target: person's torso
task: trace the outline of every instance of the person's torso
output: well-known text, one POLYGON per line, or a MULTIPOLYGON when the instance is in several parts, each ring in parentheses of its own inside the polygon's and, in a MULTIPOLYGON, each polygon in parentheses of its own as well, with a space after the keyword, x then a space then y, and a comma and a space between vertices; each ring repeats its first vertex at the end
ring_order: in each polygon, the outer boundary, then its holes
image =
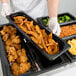
POLYGON ((47 13, 44 12, 47 11, 47 0, 10 0, 12 1, 13 9, 16 13, 16 11, 21 11, 21 10, 25 12, 34 18, 43 16, 47 13))

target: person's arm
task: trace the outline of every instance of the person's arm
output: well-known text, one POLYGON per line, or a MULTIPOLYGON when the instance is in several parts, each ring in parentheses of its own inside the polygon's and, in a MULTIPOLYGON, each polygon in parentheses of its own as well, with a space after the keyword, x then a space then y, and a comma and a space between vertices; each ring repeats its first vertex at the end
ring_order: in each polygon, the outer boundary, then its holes
POLYGON ((1 14, 3 17, 7 17, 6 16, 11 14, 11 12, 12 12, 9 4, 9 0, 1 0, 2 6, 1 14))
POLYGON ((1 3, 8 3, 8 0, 1 0, 1 3))
POLYGON ((59 0, 47 0, 48 6, 48 13, 50 18, 55 17, 57 17, 59 5, 59 0))
POLYGON ((48 14, 50 18, 49 25, 49 27, 51 31, 52 32, 57 35, 59 36, 61 31, 60 28, 59 24, 57 20, 58 11, 59 5, 59 0, 47 0, 48 10, 48 14))

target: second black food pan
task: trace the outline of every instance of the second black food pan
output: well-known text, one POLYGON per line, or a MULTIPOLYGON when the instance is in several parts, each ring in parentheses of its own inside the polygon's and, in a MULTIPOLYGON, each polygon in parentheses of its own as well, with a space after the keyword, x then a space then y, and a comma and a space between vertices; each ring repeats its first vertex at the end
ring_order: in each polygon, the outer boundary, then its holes
POLYGON ((46 58, 50 60, 54 60, 65 52, 70 48, 70 46, 60 38, 57 36, 53 34, 53 39, 58 42, 59 46, 59 52, 58 53, 54 55, 50 55, 48 54, 37 45, 30 37, 17 26, 14 22, 13 16, 14 17, 19 16, 23 16, 27 18, 29 21, 33 21, 34 23, 34 25, 39 25, 40 29, 45 29, 46 33, 48 34, 52 33, 49 31, 44 27, 40 25, 36 22, 35 21, 34 19, 33 19, 29 16, 23 12, 18 12, 13 14, 12 14, 8 16, 7 17, 10 22, 14 24, 14 25, 22 34, 23 35, 27 38, 25 39, 28 40, 38 49, 39 52, 40 50, 41 54, 43 54, 46 58))
MULTIPOLYGON (((75 21, 76 19, 73 15, 67 12, 67 13, 58 14, 58 17, 61 17, 66 15, 71 18, 71 20, 66 22, 60 23, 61 24, 67 23, 68 22, 75 21)), ((37 22, 41 24, 42 25, 47 28, 48 26, 49 25, 45 25, 47 24, 43 22, 43 19, 46 19, 48 22, 49 16, 45 16, 47 17, 41 17, 37 18, 37 22)))
MULTIPOLYGON (((3 76, 14 76, 12 73, 10 68, 12 63, 11 64, 8 62, 7 55, 5 48, 4 42, 3 42, 1 34, 0 35, 0 54, 2 66, 3 72, 3 76)), ((26 45, 23 39, 24 38, 22 34, 21 36, 21 34, 17 29, 17 34, 20 36, 22 48, 23 48, 27 51, 26 52, 28 58, 28 62, 32 63, 31 64, 31 69, 27 72, 23 74, 17 76, 28 76, 36 72, 37 72, 37 66, 36 68, 35 63, 31 55, 30 51, 33 51, 27 46, 27 42, 26 45)), ((4 25, 8 26, 10 25, 14 27, 13 24, 4 24, 2 25, 0 25, 0 32, 2 30, 3 26, 6 26, 4 25)))
MULTIPOLYGON (((66 53, 67 55, 71 60, 72 61, 76 61, 76 55, 72 55, 68 50, 66 53)), ((63 38, 62 39, 67 42, 69 40, 76 39, 76 35, 73 35, 63 38)))

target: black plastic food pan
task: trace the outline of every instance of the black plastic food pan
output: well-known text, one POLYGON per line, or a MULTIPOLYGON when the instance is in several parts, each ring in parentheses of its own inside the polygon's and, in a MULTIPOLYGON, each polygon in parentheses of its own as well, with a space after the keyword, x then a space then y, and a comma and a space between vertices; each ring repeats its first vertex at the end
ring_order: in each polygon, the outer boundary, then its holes
MULTIPOLYGON (((71 60, 71 61, 75 61, 76 59, 76 55, 72 55, 68 50, 66 53, 71 60)), ((67 42, 69 40, 76 39, 76 35, 73 35, 69 36, 62 39, 67 42)))
POLYGON ((35 20, 34 20, 29 16, 23 12, 18 12, 13 14, 12 14, 8 16, 7 17, 11 23, 15 24, 14 25, 22 34, 23 35, 25 36, 26 40, 29 40, 38 50, 39 51, 40 51, 42 55, 44 55, 47 59, 52 60, 54 60, 65 52, 70 48, 70 46, 60 38, 57 36, 53 34, 53 39, 59 43, 59 49, 60 49, 59 53, 58 53, 54 55, 50 55, 48 54, 37 45, 30 37, 17 26, 14 22, 13 17, 19 16, 23 16, 27 18, 29 21, 33 20, 34 22, 34 25, 37 25, 35 24, 39 25, 39 26, 41 29, 45 29, 46 33, 48 34, 52 33, 46 29, 46 28, 41 25, 37 24, 39 23, 35 22, 35 20))
MULTIPOLYGON (((5 50, 5 46, 3 40, 2 42, 2 37, 0 33, 0 54, 2 66, 3 72, 3 76, 13 76, 12 71, 11 73, 10 66, 11 66, 8 61, 7 56, 7 54, 5 50)), ((32 74, 33 73, 37 72, 37 67, 36 67, 33 59, 30 52, 32 50, 27 46, 27 42, 26 41, 26 45, 23 39, 24 38, 22 34, 21 36, 21 33, 17 30, 18 33, 16 34, 19 34, 21 40, 21 44, 22 46, 26 51, 28 59, 28 62, 32 63, 31 64, 31 69, 26 73, 19 75, 20 76, 27 76, 32 74)), ((2 25, 0 25, 0 32, 2 30, 3 26, 5 25, 9 26, 10 25, 14 27, 13 24, 6 24, 2 25)))
MULTIPOLYGON (((43 21, 43 19, 46 19, 50 17, 48 16, 44 17, 41 17, 37 18, 37 22, 45 27, 49 28, 48 27, 48 25, 46 25, 43 21)), ((76 20, 76 19, 72 14, 68 13, 61 13, 63 14, 59 14, 58 17, 65 15, 69 16, 72 20, 68 22, 70 22, 76 20)), ((62 23, 59 24, 61 24, 68 23, 66 22, 62 23)))

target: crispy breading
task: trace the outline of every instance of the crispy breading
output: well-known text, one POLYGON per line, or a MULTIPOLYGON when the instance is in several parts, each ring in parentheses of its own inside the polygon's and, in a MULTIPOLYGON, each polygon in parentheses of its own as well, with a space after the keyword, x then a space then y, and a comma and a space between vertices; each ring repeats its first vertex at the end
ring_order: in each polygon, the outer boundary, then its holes
POLYGON ((21 48, 21 44, 13 44, 10 46, 12 46, 16 48, 16 50, 20 50, 21 48))
POLYGON ((22 63, 27 62, 28 59, 26 55, 25 49, 20 49, 22 50, 18 50, 17 53, 18 56, 17 61, 18 63, 22 63))
POLYGON ((26 50, 22 48, 23 49, 17 50, 18 57, 19 56, 26 56, 26 50))
POLYGON ((11 70, 14 75, 19 75, 20 74, 19 69, 19 64, 15 63, 13 63, 11 67, 11 70))
POLYGON ((20 44, 21 42, 20 38, 18 37, 20 36, 17 36, 10 41, 15 44, 20 44))
POLYGON ((19 64, 17 63, 13 63, 11 69, 14 75, 17 75, 25 73, 31 68, 31 64, 29 63, 23 63, 19 64))
POLYGON ((5 33, 2 29, 0 32, 2 36, 6 34, 6 31, 5 33))
POLYGON ((16 63, 22 63, 27 62, 28 58, 25 56, 19 56, 16 61, 18 62, 16 63))
POLYGON ((20 66, 20 71, 19 69, 20 74, 26 73, 31 67, 31 64, 29 63, 21 63, 20 66))
POLYGON ((12 45, 11 39, 8 39, 5 43, 5 45, 9 45, 8 46, 12 45))
POLYGON ((8 50, 8 59, 10 63, 16 60, 18 56, 17 57, 16 49, 14 47, 10 47, 8 50), (11 59, 11 57, 12 57, 12 58, 11 59))
POLYGON ((7 41, 9 37, 9 36, 8 32, 7 34, 3 35, 2 39, 3 41, 7 41))

